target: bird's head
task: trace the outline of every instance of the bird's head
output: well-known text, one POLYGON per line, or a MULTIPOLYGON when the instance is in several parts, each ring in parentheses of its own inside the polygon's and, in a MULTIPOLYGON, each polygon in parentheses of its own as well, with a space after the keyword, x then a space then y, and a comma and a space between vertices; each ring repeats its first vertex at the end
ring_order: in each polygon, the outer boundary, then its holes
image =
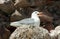
POLYGON ((38 11, 34 11, 31 16, 32 17, 39 17, 40 13, 38 11))

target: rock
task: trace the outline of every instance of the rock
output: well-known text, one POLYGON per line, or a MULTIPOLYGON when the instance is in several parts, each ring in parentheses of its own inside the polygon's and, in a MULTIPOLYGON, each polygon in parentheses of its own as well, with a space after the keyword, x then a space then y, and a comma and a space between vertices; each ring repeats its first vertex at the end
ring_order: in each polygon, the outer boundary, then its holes
POLYGON ((20 20, 24 18, 24 17, 21 13, 20 15, 20 11, 19 13, 16 9, 15 12, 11 15, 10 20, 11 22, 20 20))
POLYGON ((38 7, 42 8, 42 6, 46 4, 46 0, 37 0, 39 1, 35 0, 16 0, 15 4, 13 4, 17 7, 15 8, 19 8, 23 7, 21 8, 30 7, 38 7))
POLYGON ((60 39, 60 32, 57 38, 60 39))
POLYGON ((16 27, 10 26, 8 27, 6 27, 11 33, 15 31, 16 27))
POLYGON ((8 0, 0 0, 0 4, 5 4, 3 3, 10 1, 8 0))
POLYGON ((25 7, 29 6, 27 7, 32 6, 40 6, 46 4, 46 0, 37 0, 39 1, 35 0, 16 0, 14 5, 16 5, 18 7, 25 7))
POLYGON ((34 11, 34 9, 29 7, 24 7, 26 8, 19 8, 17 9, 20 13, 21 14, 26 18, 30 17, 32 12, 34 11))
POLYGON ((57 26, 55 29, 50 31, 50 33, 51 39, 60 39, 60 26, 57 26))
POLYGON ((4 2, 4 0, 0 0, 0 4, 3 4, 4 2))
POLYGON ((54 19, 54 23, 55 27, 60 25, 60 18, 59 18, 55 20, 54 19))
POLYGON ((48 33, 49 33, 47 30, 41 27, 36 27, 28 25, 23 25, 19 27, 11 34, 11 35, 9 39, 50 39, 50 37, 48 33))
POLYGON ((46 28, 50 33, 50 30, 54 29, 54 25, 52 24, 53 22, 53 17, 47 12, 40 12, 40 16, 41 22, 42 27, 46 28))
POLYGON ((26 7, 31 5, 25 0, 16 0, 15 4, 14 4, 17 8, 20 7, 26 7))
POLYGON ((48 15, 50 14, 45 12, 40 12, 40 17, 42 22, 51 22, 52 24, 53 21, 53 17, 48 15))
POLYGON ((12 14, 15 10, 14 3, 11 1, 6 2, 8 3, 0 4, 0 11, 6 12, 3 14, 8 14, 8 15, 12 14))
POLYGON ((8 26, 9 22, 8 23, 7 19, 4 15, 0 14, 0 39, 8 39, 11 33, 6 27, 8 26))
POLYGON ((60 2, 60 1, 54 1, 47 4, 47 11, 51 13, 53 17, 54 21, 53 19, 54 23, 53 21, 55 27, 59 25, 60 23, 60 21, 57 20, 60 20, 60 4, 59 6, 60 2))
POLYGON ((8 39, 10 35, 10 31, 6 28, 6 26, 4 22, 2 22, 1 18, 0 20, 0 39, 8 39))
POLYGON ((1 30, 0 33, 0 39, 9 39, 9 37, 11 33, 8 29, 5 28, 5 30, 1 30))
POLYGON ((56 27, 55 30, 58 31, 57 39, 60 39, 60 25, 56 27))
POLYGON ((55 30, 51 30, 49 34, 51 39, 56 39, 57 37, 57 32, 55 30))
POLYGON ((55 30, 60 30, 60 25, 56 27, 55 30))
POLYGON ((46 29, 50 32, 50 31, 54 29, 54 25, 51 23, 46 23, 44 27, 46 29))
POLYGON ((15 0, 9 0, 12 1, 14 4, 15 2, 15 0))
POLYGON ((41 6, 46 4, 46 0, 37 0, 39 1, 35 0, 29 0, 31 1, 27 1, 32 5, 30 6, 41 6))

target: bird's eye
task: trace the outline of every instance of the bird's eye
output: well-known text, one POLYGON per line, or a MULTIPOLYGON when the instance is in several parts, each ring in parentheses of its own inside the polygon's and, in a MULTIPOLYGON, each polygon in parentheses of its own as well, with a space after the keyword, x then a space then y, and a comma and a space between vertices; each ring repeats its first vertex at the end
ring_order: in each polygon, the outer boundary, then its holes
POLYGON ((38 13, 37 15, 39 15, 38 13))

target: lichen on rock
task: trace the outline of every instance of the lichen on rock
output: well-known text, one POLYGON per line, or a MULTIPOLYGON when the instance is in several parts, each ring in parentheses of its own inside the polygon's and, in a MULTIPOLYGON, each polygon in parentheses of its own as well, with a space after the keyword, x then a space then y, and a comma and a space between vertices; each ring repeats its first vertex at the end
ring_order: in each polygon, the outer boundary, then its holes
POLYGON ((41 27, 37 27, 28 25, 23 25, 19 27, 11 34, 11 35, 9 39, 49 39, 49 37, 50 37, 48 33, 49 33, 47 30, 41 27))

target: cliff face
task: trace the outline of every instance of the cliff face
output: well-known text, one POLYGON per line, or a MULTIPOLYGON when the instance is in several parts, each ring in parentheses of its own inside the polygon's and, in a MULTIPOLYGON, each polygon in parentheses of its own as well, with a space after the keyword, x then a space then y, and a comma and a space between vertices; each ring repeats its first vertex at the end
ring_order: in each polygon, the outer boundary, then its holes
MULTIPOLYGON (((3 34, 3 36, 6 36, 8 38, 8 36, 10 35, 10 32, 13 32, 16 29, 15 27, 11 27, 9 25, 10 22, 17 21, 31 16, 30 16, 33 11, 37 10, 37 11, 43 12, 44 15, 44 17, 42 16, 42 17, 40 17, 41 18, 41 26, 42 26, 48 30, 49 30, 49 31, 57 26, 60 25, 60 1, 59 0, 10 0, 10 1, 6 2, 4 4, 0 4, 0 16, 1 18, 0 19, 4 19, 4 21, 3 20, 0 20, 0 21, 4 22, 6 24, 6 27, 4 27, 5 25, 2 24, 0 24, 3 25, 4 28, 4 30, 3 30, 2 26, 0 30, 2 31, 5 31, 5 33, 2 33, 3 34), (6 36, 6 34, 8 35, 6 36), (17 11, 15 12, 15 11, 17 11), (47 16, 45 17, 45 16, 47 16), (5 29, 5 28, 7 28, 5 29), (49 19, 49 20, 48 20, 49 19), (2 30, 1 29, 2 29, 2 30), (7 33, 8 33, 8 34, 7 33)), ((28 32, 30 32, 29 30, 28 32)), ((0 22, 1 23, 1 22, 0 22)), ((44 31, 43 31, 44 32, 44 31)), ((17 32, 18 33, 18 32, 17 32)), ((36 35, 37 36, 37 35, 36 35)), ((5 38, 5 37, 4 38, 5 38)), ((39 38, 39 37, 38 38, 39 38)))

